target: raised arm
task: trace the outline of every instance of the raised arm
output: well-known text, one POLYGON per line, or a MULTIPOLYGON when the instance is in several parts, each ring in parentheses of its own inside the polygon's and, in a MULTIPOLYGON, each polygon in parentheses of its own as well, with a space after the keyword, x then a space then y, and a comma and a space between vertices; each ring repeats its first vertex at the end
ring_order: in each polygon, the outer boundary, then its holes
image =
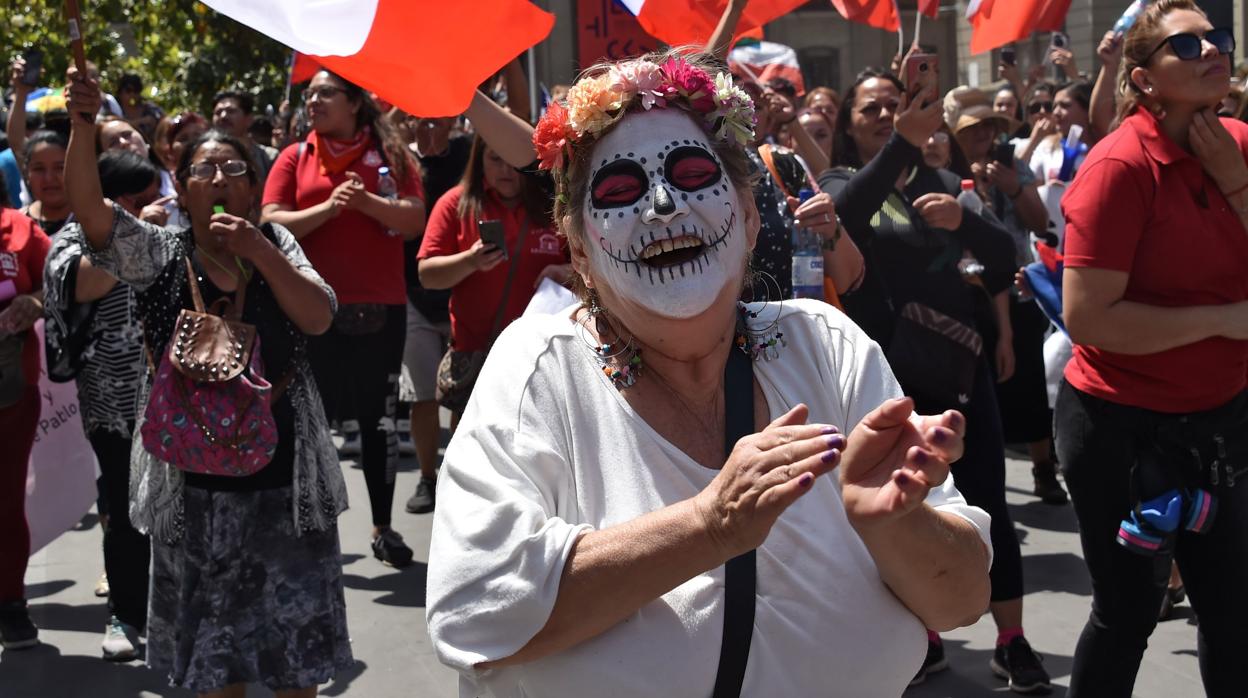
POLYGON ((503 69, 503 79, 507 94, 507 108, 513 115, 527 123, 532 123, 533 105, 531 105, 529 80, 524 67, 525 53, 510 62, 503 69))
POLYGON ((1111 30, 1104 35, 1097 49, 1097 54, 1101 58, 1102 64, 1092 91, 1089 118, 1093 133, 1094 142, 1109 134, 1116 110, 1117 79, 1122 56, 1122 39, 1111 30))
MULTIPOLYGON (((114 224, 114 210, 104 198, 97 168, 95 137, 95 125, 80 118, 74 118, 70 120, 71 128, 65 164, 65 185, 71 209, 82 229, 89 245, 94 249, 101 249, 107 244, 114 224)), ((67 103, 68 113, 98 113, 102 95, 98 83, 88 76, 80 75, 74 67, 69 70, 70 85, 67 103)))
MULTIPOLYGON (((25 102, 32 88, 24 83, 22 79, 26 64, 24 58, 18 57, 12 65, 10 72, 10 83, 12 88, 13 100, 12 106, 9 111, 6 126, 6 133, 10 147, 20 170, 25 173, 24 150, 26 135, 26 113, 25 102)), ((15 201, 13 206, 19 205, 15 201)))
POLYGON ((538 158, 532 142, 533 126, 496 103, 479 90, 475 94, 465 114, 472 123, 475 129, 492 149, 509 164, 517 168, 523 168, 532 164, 538 158))
POLYGON ((748 0, 729 0, 724 12, 721 17, 706 46, 706 52, 719 61, 725 63, 732 46, 732 41, 738 25, 748 0))

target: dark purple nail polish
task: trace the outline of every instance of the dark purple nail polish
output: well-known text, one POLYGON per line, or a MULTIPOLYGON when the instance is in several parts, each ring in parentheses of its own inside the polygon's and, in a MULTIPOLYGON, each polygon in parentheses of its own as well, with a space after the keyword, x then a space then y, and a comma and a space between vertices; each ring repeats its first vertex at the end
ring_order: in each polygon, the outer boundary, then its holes
POLYGON ((814 476, 810 473, 805 473, 799 477, 799 485, 803 487, 809 487, 813 484, 814 476))
POLYGON ((916 450, 914 457, 915 463, 919 465, 923 465, 927 463, 929 459, 928 454, 924 451, 920 450, 916 450))
POLYGON ((829 450, 824 453, 821 458, 822 462, 827 463, 831 463, 835 461, 839 458, 840 454, 839 450, 829 450))
POLYGON ((827 425, 822 428, 821 433, 825 435, 836 434, 840 433, 838 427, 831 425, 827 425))
POLYGON ((827 441, 829 449, 843 449, 845 445, 845 438, 841 435, 837 434, 829 437, 827 441))
POLYGON ((945 443, 950 435, 944 429, 938 428, 933 430, 933 433, 931 439, 933 443, 945 443))
POLYGON ((905 486, 911 483, 911 477, 904 472, 899 472, 896 476, 896 483, 900 486, 905 486))

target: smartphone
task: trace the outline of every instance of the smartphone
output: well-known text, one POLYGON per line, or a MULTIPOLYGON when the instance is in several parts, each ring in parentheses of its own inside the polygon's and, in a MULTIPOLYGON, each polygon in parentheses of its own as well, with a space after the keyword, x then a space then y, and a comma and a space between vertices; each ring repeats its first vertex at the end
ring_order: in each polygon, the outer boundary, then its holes
POLYGON ((1014 46, 1005 46, 1000 49, 1000 54, 1001 62, 1006 65, 1015 66, 1017 63, 1017 54, 1014 46))
POLYGON ((994 145, 991 155, 992 160, 1013 168, 1015 155, 1014 146, 1008 142, 1001 142, 994 145))
POLYGON ((505 234, 502 222, 498 220, 479 220, 478 223, 480 238, 484 244, 491 245, 502 252, 504 260, 508 259, 508 253, 505 238, 505 234))
POLYGON ((1061 32, 1053 32, 1050 39, 1050 48, 1056 48, 1067 49, 1069 46, 1069 39, 1067 35, 1061 32))
POLYGON ((907 93, 911 98, 929 87, 936 96, 932 99, 939 99, 938 57, 934 54, 915 51, 907 56, 903 68, 903 82, 907 93))
POLYGON ((23 75, 21 79, 23 85, 32 87, 36 87, 38 83, 42 68, 43 54, 41 50, 37 49, 31 49, 23 53, 23 58, 25 62, 25 67, 23 75))

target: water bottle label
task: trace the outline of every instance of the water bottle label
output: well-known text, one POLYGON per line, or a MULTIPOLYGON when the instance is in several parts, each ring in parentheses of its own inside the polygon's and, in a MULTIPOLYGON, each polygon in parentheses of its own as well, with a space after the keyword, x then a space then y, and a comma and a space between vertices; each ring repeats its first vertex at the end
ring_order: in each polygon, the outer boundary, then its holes
POLYGON ((792 285, 795 293, 800 289, 816 288, 822 291, 824 271, 824 263, 822 257, 806 256, 797 256, 793 258, 792 275, 792 285))

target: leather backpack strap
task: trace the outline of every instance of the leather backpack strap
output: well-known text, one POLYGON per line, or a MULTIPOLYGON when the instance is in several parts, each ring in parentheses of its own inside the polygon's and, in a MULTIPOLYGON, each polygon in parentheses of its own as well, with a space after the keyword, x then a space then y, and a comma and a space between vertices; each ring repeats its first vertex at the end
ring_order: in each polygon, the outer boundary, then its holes
MULTIPOLYGON (((735 698, 740 697, 749 656, 753 631, 756 601, 756 552, 751 550, 728 561, 725 565, 725 602, 724 625, 718 668, 712 698, 735 698)), ((734 347, 730 349, 724 377, 725 405, 725 454, 730 455, 738 440, 754 432, 753 389, 753 363, 748 355, 734 347)))
POLYGON ((189 254, 184 259, 188 282, 192 297, 194 310, 201 313, 205 313, 205 307, 194 269, 189 254))

